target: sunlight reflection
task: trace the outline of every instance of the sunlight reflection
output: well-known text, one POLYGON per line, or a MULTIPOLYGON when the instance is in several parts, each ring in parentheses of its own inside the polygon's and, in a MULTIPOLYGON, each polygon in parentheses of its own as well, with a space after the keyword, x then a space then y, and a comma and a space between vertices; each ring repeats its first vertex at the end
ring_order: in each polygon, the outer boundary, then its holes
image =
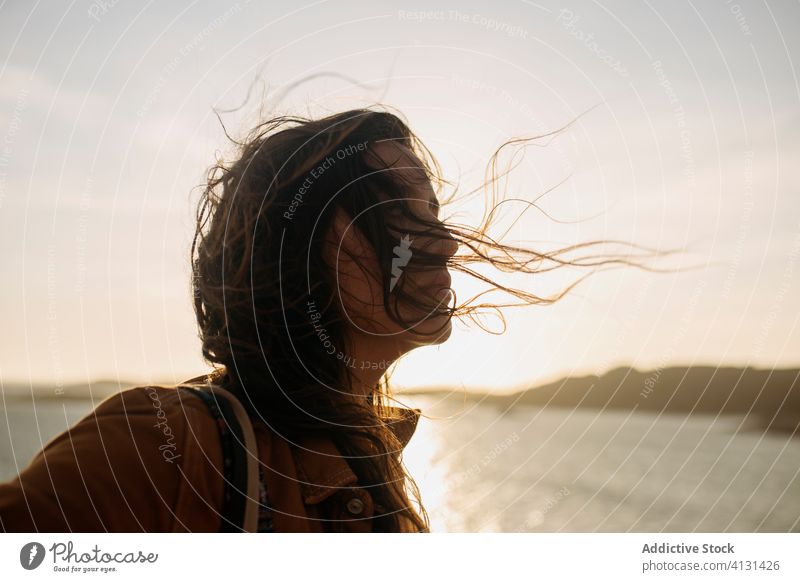
POLYGON ((404 397, 404 401, 411 406, 419 408, 423 411, 423 415, 420 419, 414 436, 404 450, 403 458, 408 469, 418 485, 423 502, 430 518, 430 528, 432 532, 442 532, 449 531, 447 519, 447 507, 446 464, 434 462, 444 447, 441 436, 432 422, 423 416, 429 408, 427 399, 404 397))

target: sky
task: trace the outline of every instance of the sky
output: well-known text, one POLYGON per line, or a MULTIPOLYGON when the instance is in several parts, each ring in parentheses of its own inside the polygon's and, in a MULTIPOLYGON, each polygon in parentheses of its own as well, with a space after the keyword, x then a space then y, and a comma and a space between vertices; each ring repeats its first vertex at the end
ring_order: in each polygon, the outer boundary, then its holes
MULTIPOLYGON (((402 360, 393 377, 399 387, 446 386, 506 391, 571 374, 598 373, 623 365, 651 368, 690 364, 788 366, 800 364, 800 171, 800 90, 795 62, 800 62, 800 38, 790 33, 800 20, 797 2, 451 2, 199 2, 141 3, 100 0, 53 4, 6 1, 0 8, 0 255, 4 274, 0 292, 0 381, 45 383, 54 386, 102 378, 138 382, 183 380, 205 371, 190 300, 189 248, 198 189, 214 159, 232 154, 215 110, 233 135, 241 136, 262 117, 279 113, 323 114, 381 102, 399 110, 464 192, 480 186, 488 156, 510 137, 541 135, 571 124, 566 130, 530 149, 505 186, 508 197, 532 200, 561 182, 539 202, 545 214, 527 211, 509 232, 509 240, 548 247, 601 238, 625 240, 662 249, 683 249, 667 263, 676 272, 652 273, 628 269, 598 273, 557 305, 507 310, 505 334, 496 335, 459 321, 448 343, 417 350, 402 360)), ((500 277, 531 290, 554 290, 570 280, 571 273, 552 277, 500 277)), ((468 221, 481 217, 481 197, 447 206, 443 213, 468 221)), ((457 275, 453 285, 461 297, 475 288, 457 275)), ((521 206, 508 205, 507 224, 521 206)))

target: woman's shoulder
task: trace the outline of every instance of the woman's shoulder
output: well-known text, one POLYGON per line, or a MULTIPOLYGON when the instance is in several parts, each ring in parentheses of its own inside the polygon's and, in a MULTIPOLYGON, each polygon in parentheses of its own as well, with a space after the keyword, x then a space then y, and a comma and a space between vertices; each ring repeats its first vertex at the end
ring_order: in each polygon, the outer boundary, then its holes
POLYGON ((204 404, 187 391, 167 386, 139 386, 122 391, 104 400, 68 430, 50 441, 16 480, 0 488, 0 514, 5 522, 17 521, 18 530, 47 529, 54 531, 213 531, 219 519, 216 510, 221 502, 224 485, 219 470, 222 458, 214 420, 204 412, 204 404))
MULTIPOLYGON (((162 385, 142 385, 125 389, 101 401, 83 420, 94 418, 105 418, 117 416, 124 416, 130 418, 133 423, 143 420, 147 422, 156 419, 172 418, 199 421, 205 416, 206 408, 202 401, 192 394, 189 387, 185 385, 168 386, 162 385)), ((214 425, 211 419, 208 425, 214 425)), ((185 424, 182 420, 181 425, 185 424)))
POLYGON ((143 433, 142 438, 151 438, 154 431, 169 439, 184 440, 186 431, 192 433, 195 439, 200 441, 213 440, 217 433, 215 421, 208 413, 206 405, 192 393, 192 388, 186 385, 167 386, 161 385, 142 385, 126 389, 103 400, 80 422, 114 422, 122 416, 122 422, 134 433, 143 433))

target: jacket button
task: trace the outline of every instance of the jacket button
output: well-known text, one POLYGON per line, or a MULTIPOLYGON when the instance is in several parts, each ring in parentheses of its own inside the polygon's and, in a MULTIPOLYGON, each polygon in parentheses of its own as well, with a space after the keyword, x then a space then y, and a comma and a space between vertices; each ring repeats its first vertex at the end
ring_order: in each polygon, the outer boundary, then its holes
POLYGON ((358 498, 352 498, 347 502, 346 507, 348 512, 353 515, 358 515, 362 513, 364 509, 364 504, 362 500, 358 498))

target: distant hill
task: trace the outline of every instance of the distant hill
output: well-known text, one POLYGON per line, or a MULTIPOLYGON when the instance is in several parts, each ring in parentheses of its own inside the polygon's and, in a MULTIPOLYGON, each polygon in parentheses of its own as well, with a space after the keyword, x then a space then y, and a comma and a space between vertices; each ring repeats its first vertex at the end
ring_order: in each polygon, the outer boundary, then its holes
MULTIPOLYGON (((513 405, 529 405, 572 408, 613 409, 679 413, 744 414, 749 413, 768 420, 778 413, 776 423, 793 427, 800 421, 800 369, 769 370, 748 368, 697 366, 693 367, 673 367, 643 372, 633 368, 618 368, 600 376, 568 377, 555 382, 508 395, 466 393, 467 399, 506 408, 513 405)), ((412 393, 443 393, 439 390, 412 393)))
POLYGON ((17 382, 2 382, 2 388, 3 398, 28 399, 33 395, 37 399, 88 399, 101 400, 120 391, 138 385, 130 382, 109 380, 99 380, 88 384, 77 383, 59 386, 40 384, 32 384, 17 382))
MULTIPOLYGON (((800 369, 765 369, 705 366, 673 367, 647 371, 626 367, 614 369, 600 376, 569 377, 547 384, 506 395, 458 391, 457 396, 506 409, 512 406, 531 405, 552 407, 629 410, 676 413, 723 414, 750 414, 755 424, 771 424, 770 428, 793 431, 800 426, 800 369)), ((65 385, 59 395, 53 386, 3 383, 3 397, 29 398, 32 388, 36 398, 94 398, 98 401, 135 383, 104 380, 87 385, 65 385)), ((414 394, 456 395, 453 389, 434 389, 408 392, 414 394)))

